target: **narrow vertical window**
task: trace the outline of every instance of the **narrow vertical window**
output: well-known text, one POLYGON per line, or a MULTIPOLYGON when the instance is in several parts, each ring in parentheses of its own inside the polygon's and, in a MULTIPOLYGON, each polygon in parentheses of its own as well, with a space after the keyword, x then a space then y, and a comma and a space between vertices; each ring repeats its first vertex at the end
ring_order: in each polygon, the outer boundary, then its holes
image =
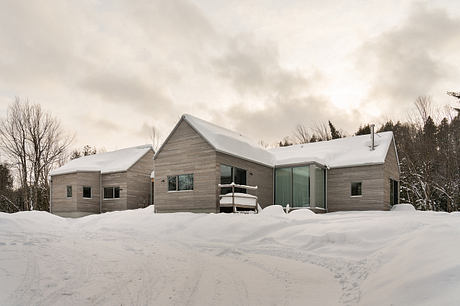
POLYGON ((177 176, 168 176, 168 191, 176 191, 177 189, 177 176))
POLYGON ((66 186, 66 190, 67 198, 71 198, 72 196, 72 187, 73 186, 70 185, 66 186))

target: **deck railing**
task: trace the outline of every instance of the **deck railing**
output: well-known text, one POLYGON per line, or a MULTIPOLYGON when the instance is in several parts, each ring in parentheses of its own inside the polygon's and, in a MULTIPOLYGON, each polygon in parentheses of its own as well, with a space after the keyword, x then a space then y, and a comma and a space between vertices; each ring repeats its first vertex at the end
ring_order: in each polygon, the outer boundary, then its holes
MULTIPOLYGON (((235 202, 235 188, 237 188, 249 190, 257 190, 258 188, 257 186, 253 186, 237 184, 233 182, 229 184, 218 184, 218 187, 221 188, 232 188, 232 204, 233 212, 236 213, 237 211, 237 206, 240 206, 236 203, 235 202)), ((257 200, 257 196, 255 196, 255 211, 258 212, 258 208, 257 207, 258 205, 257 200)), ((223 198, 221 197, 225 195, 220 195, 220 198, 223 198)))

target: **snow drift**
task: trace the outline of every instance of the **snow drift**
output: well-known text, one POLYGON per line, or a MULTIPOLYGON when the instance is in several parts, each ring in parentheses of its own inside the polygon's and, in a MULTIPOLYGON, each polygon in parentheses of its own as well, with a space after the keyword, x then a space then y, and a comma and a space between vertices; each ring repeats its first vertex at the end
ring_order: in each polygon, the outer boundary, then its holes
POLYGON ((0 305, 290 305, 460 305, 460 271, 460 214, 424 212, 347 212, 313 215, 306 211, 286 214, 278 208, 272 208, 259 215, 241 214, 194 214, 190 213, 154 214, 153 207, 144 209, 95 215, 77 219, 65 219, 42 212, 28 212, 13 214, 0 214, 0 305))

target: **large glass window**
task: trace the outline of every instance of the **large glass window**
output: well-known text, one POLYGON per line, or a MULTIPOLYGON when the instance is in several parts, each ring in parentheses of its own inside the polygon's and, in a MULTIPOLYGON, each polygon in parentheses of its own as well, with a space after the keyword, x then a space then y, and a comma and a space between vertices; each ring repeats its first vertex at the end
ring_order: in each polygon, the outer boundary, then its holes
POLYGON ((288 204, 292 206, 292 168, 280 168, 275 170, 275 204, 285 206, 288 204))
POLYGON ((168 191, 180 191, 193 190, 193 174, 184 174, 182 175, 168 176, 168 191))
POLYGON ((104 187, 104 199, 107 199, 120 198, 120 187, 104 187))
MULTIPOLYGON (((221 184, 229 184, 233 182, 236 184, 245 185, 247 184, 247 171, 244 169, 239 168, 226 165, 222 165, 220 166, 221 172, 221 178, 220 180, 221 184)), ((233 190, 232 189, 228 187, 224 188, 221 188, 221 194, 225 194, 229 193, 233 190)), ((243 193, 247 193, 246 189, 240 188, 235 188, 235 192, 243 193)))
POLYGON ((92 192, 91 187, 85 186, 83 188, 83 198, 91 198, 92 196, 92 192))
POLYGON ((298 207, 306 207, 310 205, 310 169, 307 165, 303 167, 298 167, 292 168, 292 172, 293 180, 292 178, 293 190, 293 200, 291 205, 298 207))

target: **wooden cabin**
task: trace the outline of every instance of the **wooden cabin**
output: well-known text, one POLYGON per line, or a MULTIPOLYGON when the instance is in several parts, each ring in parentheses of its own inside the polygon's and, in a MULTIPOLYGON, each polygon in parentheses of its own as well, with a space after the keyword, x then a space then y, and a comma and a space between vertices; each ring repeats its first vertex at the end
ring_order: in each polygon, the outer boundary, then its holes
POLYGON ((144 207, 151 205, 152 191, 151 174, 153 170, 153 160, 154 152, 150 144, 87 156, 75 159, 63 166, 51 172, 50 195, 50 212, 63 217, 79 217, 91 214, 144 207))

